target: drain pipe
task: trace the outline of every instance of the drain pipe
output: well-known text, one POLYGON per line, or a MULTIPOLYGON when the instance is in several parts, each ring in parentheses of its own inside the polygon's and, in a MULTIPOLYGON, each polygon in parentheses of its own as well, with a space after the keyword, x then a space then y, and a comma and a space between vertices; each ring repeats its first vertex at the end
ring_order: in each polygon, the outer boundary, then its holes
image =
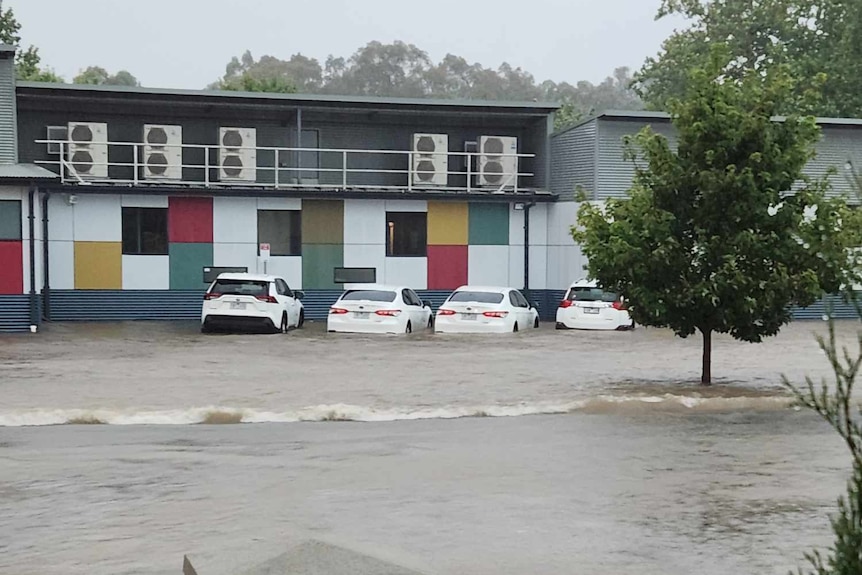
POLYGON ((32 183, 29 190, 28 212, 29 228, 29 279, 30 331, 35 334, 39 322, 38 305, 35 286, 36 276, 35 218, 35 202, 36 186, 32 183))
POLYGON ((523 202, 524 220, 524 288, 525 296, 530 298, 529 293, 529 252, 530 230, 530 210, 535 204, 535 202, 523 202))
POLYGON ((43 265, 43 309, 42 311, 43 319, 50 321, 51 317, 50 292, 49 257, 49 208, 48 204, 50 193, 45 191, 42 195, 42 215, 43 265))

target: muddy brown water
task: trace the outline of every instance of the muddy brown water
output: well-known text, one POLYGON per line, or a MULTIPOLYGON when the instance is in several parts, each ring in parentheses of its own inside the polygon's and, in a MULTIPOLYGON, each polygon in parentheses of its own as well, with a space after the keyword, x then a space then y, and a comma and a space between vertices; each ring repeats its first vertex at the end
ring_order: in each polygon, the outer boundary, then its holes
MULTIPOLYGON (((0 338, 0 573, 179 573, 184 552, 194 555, 200 575, 231 573, 281 552, 288 544, 311 536, 387 557, 433 573, 656 573, 784 573, 802 563, 803 551, 830 543, 827 517, 843 487, 847 469, 841 442, 813 415, 792 408, 778 381, 782 373, 796 380, 830 373, 812 335, 825 329, 822 322, 796 322, 762 345, 742 344, 722 337, 715 339, 714 388, 697 387, 700 341, 678 339, 663 330, 605 333, 557 332, 546 325, 536 332, 491 337, 389 336, 335 336, 316 325, 285 335, 199 335, 194 324, 56 324, 43 334, 0 338)), ((855 341, 856 322, 840 322, 837 334, 848 346, 855 341)))

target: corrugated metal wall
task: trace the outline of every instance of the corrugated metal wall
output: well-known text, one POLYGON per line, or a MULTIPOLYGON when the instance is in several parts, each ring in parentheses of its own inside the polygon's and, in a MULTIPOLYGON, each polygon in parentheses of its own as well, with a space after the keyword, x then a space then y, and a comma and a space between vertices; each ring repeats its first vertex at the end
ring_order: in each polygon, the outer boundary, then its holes
POLYGON ((845 167, 848 161, 852 162, 856 169, 862 168, 862 129, 856 128, 829 126, 822 126, 822 139, 816 146, 816 157, 807 164, 805 172, 812 177, 822 177, 833 167, 836 172, 830 177, 831 187, 830 196, 847 196, 854 204, 857 200, 854 189, 845 167))
MULTIPOLYGON (((635 171, 635 165, 630 161, 624 160, 624 149, 623 140, 625 136, 637 134, 647 123, 640 121, 636 122, 605 119, 601 119, 598 123, 598 164, 597 185, 598 191, 596 199, 619 198, 625 198, 632 183, 635 171)), ((653 131, 666 137, 674 149, 676 144, 676 138, 671 125, 667 123, 652 123, 653 131)))
POLYGON ((17 164, 18 152, 16 100, 15 85, 15 71, 14 60, 9 53, 9 58, 0 58, 0 164, 17 164))
POLYGON ((25 332, 30 330, 30 300, 28 294, 20 295, 0 295, 0 332, 25 332))
POLYGON ((837 319, 855 319, 859 317, 854 306, 852 304, 844 302, 841 296, 835 295, 831 295, 806 308, 795 308, 793 311, 793 318, 797 320, 821 320, 825 317, 830 306, 832 310, 832 316, 837 319))
POLYGON ((591 195, 595 193, 596 183, 596 144, 598 120, 592 120, 584 124, 555 134, 551 138, 551 184, 550 191, 560 196, 561 200, 566 200, 572 198, 577 187, 582 187, 591 195))

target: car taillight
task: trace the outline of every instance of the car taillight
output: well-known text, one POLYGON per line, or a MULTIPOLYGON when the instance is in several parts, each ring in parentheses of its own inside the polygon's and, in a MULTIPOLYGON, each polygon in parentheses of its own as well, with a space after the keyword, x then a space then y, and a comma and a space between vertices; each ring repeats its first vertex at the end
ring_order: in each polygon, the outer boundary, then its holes
POLYGON ((493 318, 504 318, 508 315, 508 311, 485 311, 487 312, 483 312, 483 316, 493 318))
POLYGON ((347 314, 349 310, 341 308, 331 307, 329 313, 334 315, 338 315, 347 314))
POLYGON ((221 297, 221 293, 205 293, 203 297, 204 300, 212 300, 221 297))
POLYGON ((278 303, 277 299, 273 296, 265 295, 257 295, 259 296, 255 296, 257 300, 267 303, 278 303))
POLYGON ((558 307, 561 308, 567 308, 572 306, 573 302, 570 300, 566 299, 566 300, 561 301, 558 307))
POLYGON ((400 310, 378 310, 374 312, 376 315, 383 316, 394 317, 398 316, 401 312, 400 310))
POLYGON ((612 307, 617 310, 625 310, 626 308, 625 304, 623 302, 617 301, 612 302, 612 307))
POLYGON ((456 312, 454 310, 446 309, 439 309, 438 311, 438 315, 447 316, 455 315, 456 312))

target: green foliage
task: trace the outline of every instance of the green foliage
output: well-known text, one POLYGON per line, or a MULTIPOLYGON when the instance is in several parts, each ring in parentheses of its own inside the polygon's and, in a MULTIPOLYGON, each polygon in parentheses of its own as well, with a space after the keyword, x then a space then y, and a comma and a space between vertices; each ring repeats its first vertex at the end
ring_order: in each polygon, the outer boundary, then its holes
POLYGON ((763 74, 782 66, 794 79, 791 92, 778 113, 804 112, 822 116, 855 117, 862 115, 862 2, 851 0, 717 0, 706 3, 696 0, 663 0, 658 16, 681 15, 690 23, 688 28, 676 31, 665 41, 659 56, 649 59, 636 77, 636 89, 652 109, 664 110, 672 98, 679 98, 685 91, 686 71, 696 66, 704 66, 710 59, 710 45, 721 42, 728 46, 731 57, 726 64, 725 77, 738 80, 754 69, 763 74), (814 103, 807 96, 813 89, 824 96, 814 103))
POLYGON ((139 82, 132 74, 125 70, 121 70, 115 74, 110 74, 106 69, 96 66, 89 66, 78 74, 73 80, 73 84, 101 85, 136 86, 140 86, 139 82))
POLYGON ((604 207, 584 203, 578 214, 579 228, 573 228, 573 236, 589 259, 589 273, 605 287, 626 295, 634 320, 643 325, 671 328, 681 338, 700 332, 704 335, 703 384, 710 381, 710 337, 713 332, 726 333, 741 341, 756 342, 775 334, 790 318, 790 306, 808 306, 825 292, 834 292, 855 282, 855 264, 851 248, 860 245, 859 218, 841 199, 826 199, 827 180, 808 180, 801 171, 811 158, 820 131, 813 118, 790 115, 781 123, 772 120, 790 94, 791 77, 780 67, 764 77, 754 71, 734 82, 724 76, 728 56, 720 47, 712 50, 709 65, 689 72, 685 100, 670 100, 669 109, 678 139, 675 151, 666 139, 646 128, 629 142, 629 158, 637 161, 636 175, 627 200, 609 201, 604 207))
POLYGON ((265 55, 256 61, 248 50, 239 58, 235 57, 227 64, 225 76, 208 87, 212 89, 240 89, 232 87, 246 83, 273 81, 273 87, 295 86, 297 92, 326 94, 475 99, 492 100, 552 101, 564 103, 556 123, 556 128, 563 128, 590 114, 607 109, 640 109, 644 106, 631 88, 632 78, 629 68, 619 68, 601 84, 544 81, 539 84, 529 72, 504 63, 496 70, 472 63, 459 56, 448 54, 438 63, 434 63, 424 51, 412 44, 396 41, 390 44, 371 42, 360 48, 349 58, 329 56, 323 66, 315 59, 295 53, 288 61, 265 55))
MULTIPOLYGON (((812 410, 828 422, 844 441, 852 457, 852 474, 847 487, 847 494, 838 500, 838 512, 829 520, 836 540, 826 557, 817 551, 804 555, 814 568, 810 575, 857 575, 862 572, 862 429, 858 423, 862 412, 853 401, 853 392, 856 379, 862 366, 862 333, 857 334, 858 351, 853 357, 846 348, 839 349, 835 335, 834 322, 829 320, 828 339, 818 336, 817 341, 831 365, 835 376, 835 383, 831 389, 824 379, 818 386, 808 377, 804 387, 797 387, 784 377, 782 382, 795 396, 798 404, 812 410)), ((857 303, 856 312, 862 312, 857 303)))
MULTIPOLYGON (((54 73, 50 68, 40 68, 41 59, 35 46, 31 46, 24 50, 19 49, 16 55, 16 75, 19 80, 49 82, 63 82, 62 78, 54 73)), ((12 8, 4 10, 0 1, 0 43, 18 46, 21 40, 20 32, 21 26, 15 17, 12 8)))

